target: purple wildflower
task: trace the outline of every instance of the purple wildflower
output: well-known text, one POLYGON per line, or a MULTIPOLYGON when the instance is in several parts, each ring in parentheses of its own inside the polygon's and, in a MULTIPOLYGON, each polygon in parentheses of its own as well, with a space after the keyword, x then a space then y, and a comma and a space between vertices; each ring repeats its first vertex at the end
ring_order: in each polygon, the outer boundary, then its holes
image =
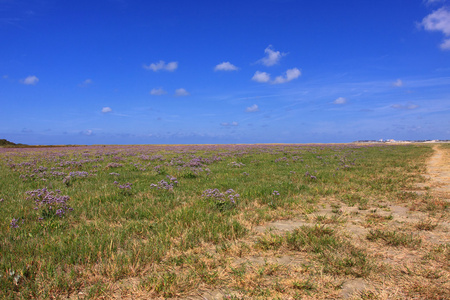
POLYGON ((43 216, 48 216, 48 214, 52 215, 56 215, 62 218, 68 210, 72 210, 72 208, 68 207, 66 202, 71 198, 66 195, 60 195, 61 190, 51 191, 45 188, 44 188, 40 189, 26 192, 29 196, 26 198, 29 200, 34 200, 36 205, 34 209, 38 211, 41 207, 43 216), (55 207, 55 212, 52 211, 55 207))
POLYGON ((221 193, 217 188, 215 189, 208 189, 203 192, 202 197, 207 198, 209 198, 220 203, 224 203, 227 201, 227 197, 230 202, 230 203, 234 204, 236 203, 236 199, 240 197, 241 196, 232 189, 229 189, 223 193, 221 193))
POLYGON ((18 221, 18 219, 13 218, 10 224, 10 227, 13 228, 17 228, 19 227, 17 223, 18 221))
POLYGON ((127 183, 123 185, 119 185, 117 186, 121 189, 127 190, 130 190, 132 185, 131 183, 127 183))

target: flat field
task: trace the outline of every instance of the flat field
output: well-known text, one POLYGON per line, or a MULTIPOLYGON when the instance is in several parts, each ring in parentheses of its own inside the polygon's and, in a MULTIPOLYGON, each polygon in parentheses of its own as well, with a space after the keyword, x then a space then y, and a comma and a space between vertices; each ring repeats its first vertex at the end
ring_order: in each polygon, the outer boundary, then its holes
POLYGON ((449 166, 450 145, 329 144, 322 145, 97 146, 22 148, 0 148, 0 299, 329 299, 450 299, 450 271, 449 196, 443 170, 449 166))

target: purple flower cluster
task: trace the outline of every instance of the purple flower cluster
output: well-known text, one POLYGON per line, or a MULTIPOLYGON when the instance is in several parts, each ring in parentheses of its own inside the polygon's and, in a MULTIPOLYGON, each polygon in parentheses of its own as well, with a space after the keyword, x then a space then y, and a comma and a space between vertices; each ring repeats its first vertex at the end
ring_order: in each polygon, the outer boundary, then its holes
POLYGON ((33 209, 37 210, 42 209, 42 216, 45 217, 57 216, 62 217, 69 211, 73 210, 72 208, 67 206, 67 201, 71 198, 66 195, 60 195, 61 190, 51 191, 45 188, 44 188, 31 191, 27 191, 26 194, 28 194, 27 200, 34 200, 36 207, 33 209))
POLYGON ((75 178, 81 178, 89 176, 89 173, 84 171, 76 171, 74 172, 70 172, 69 175, 70 177, 75 178))
POLYGON ((177 178, 172 176, 167 175, 166 177, 169 179, 169 183, 164 180, 162 180, 156 184, 151 184, 150 187, 153 188, 168 190, 173 190, 174 186, 176 186, 178 183, 177 178))
POLYGON ((16 223, 20 220, 14 218, 11 220, 10 227, 13 228, 19 228, 19 225, 16 223))
POLYGON ((273 196, 278 196, 281 194, 277 191, 275 189, 272 193, 273 196))
POLYGON ((214 189, 208 189, 203 192, 202 197, 212 199, 218 202, 227 202, 228 199, 230 203, 235 204, 238 197, 239 199, 240 195, 236 193, 233 189, 229 189, 223 193, 218 189, 214 189))
POLYGON ((108 163, 106 166, 106 168, 116 168, 121 167, 124 165, 120 163, 111 162, 113 163, 108 163))
POLYGON ((275 162, 285 161, 289 160, 285 157, 283 157, 276 159, 275 162))
POLYGON ((316 180, 317 178, 317 177, 311 174, 307 171, 305 174, 305 176, 311 178, 309 179, 316 180))
POLYGON ((154 170, 159 174, 163 173, 162 172, 162 166, 160 165, 158 165, 154 167, 154 170))
POLYGON ((127 190, 131 190, 132 183, 120 184, 116 181, 114 181, 114 185, 115 183, 120 189, 127 190))
POLYGON ((54 171, 50 173, 52 176, 56 177, 65 176, 65 173, 63 172, 54 171))

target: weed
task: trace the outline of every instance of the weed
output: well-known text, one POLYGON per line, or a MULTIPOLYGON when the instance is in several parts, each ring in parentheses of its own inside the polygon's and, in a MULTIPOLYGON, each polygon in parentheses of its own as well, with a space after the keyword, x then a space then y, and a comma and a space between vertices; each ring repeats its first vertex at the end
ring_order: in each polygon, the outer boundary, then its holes
POLYGON ((257 243, 257 247, 262 249, 263 250, 275 250, 279 249, 282 245, 284 240, 283 237, 275 234, 270 234, 262 237, 258 239, 257 243))
POLYGON ((386 245, 394 246, 417 247, 421 245, 422 241, 420 238, 414 238, 412 233, 410 234, 400 233, 393 231, 370 230, 367 236, 368 241, 375 241, 380 240, 384 241, 386 245))
POLYGON ((316 285, 312 282, 311 278, 306 279, 308 280, 302 281, 295 281, 293 284, 293 288, 296 289, 309 291, 313 291, 316 290, 316 285))
POLYGON ((418 222, 415 226, 417 229, 427 231, 431 231, 435 229, 438 225, 438 223, 430 220, 423 220, 419 222, 418 222))

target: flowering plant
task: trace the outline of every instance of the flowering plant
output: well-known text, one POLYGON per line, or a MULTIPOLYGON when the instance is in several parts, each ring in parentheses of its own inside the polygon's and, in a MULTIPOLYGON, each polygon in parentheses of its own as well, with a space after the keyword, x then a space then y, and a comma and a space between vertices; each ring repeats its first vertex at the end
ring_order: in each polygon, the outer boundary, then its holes
POLYGON ((232 189, 229 189, 223 193, 218 189, 217 188, 215 189, 208 189, 203 192, 202 197, 210 199, 216 206, 220 211, 225 211, 223 210, 234 208, 236 205, 236 200, 241 196, 232 189))

